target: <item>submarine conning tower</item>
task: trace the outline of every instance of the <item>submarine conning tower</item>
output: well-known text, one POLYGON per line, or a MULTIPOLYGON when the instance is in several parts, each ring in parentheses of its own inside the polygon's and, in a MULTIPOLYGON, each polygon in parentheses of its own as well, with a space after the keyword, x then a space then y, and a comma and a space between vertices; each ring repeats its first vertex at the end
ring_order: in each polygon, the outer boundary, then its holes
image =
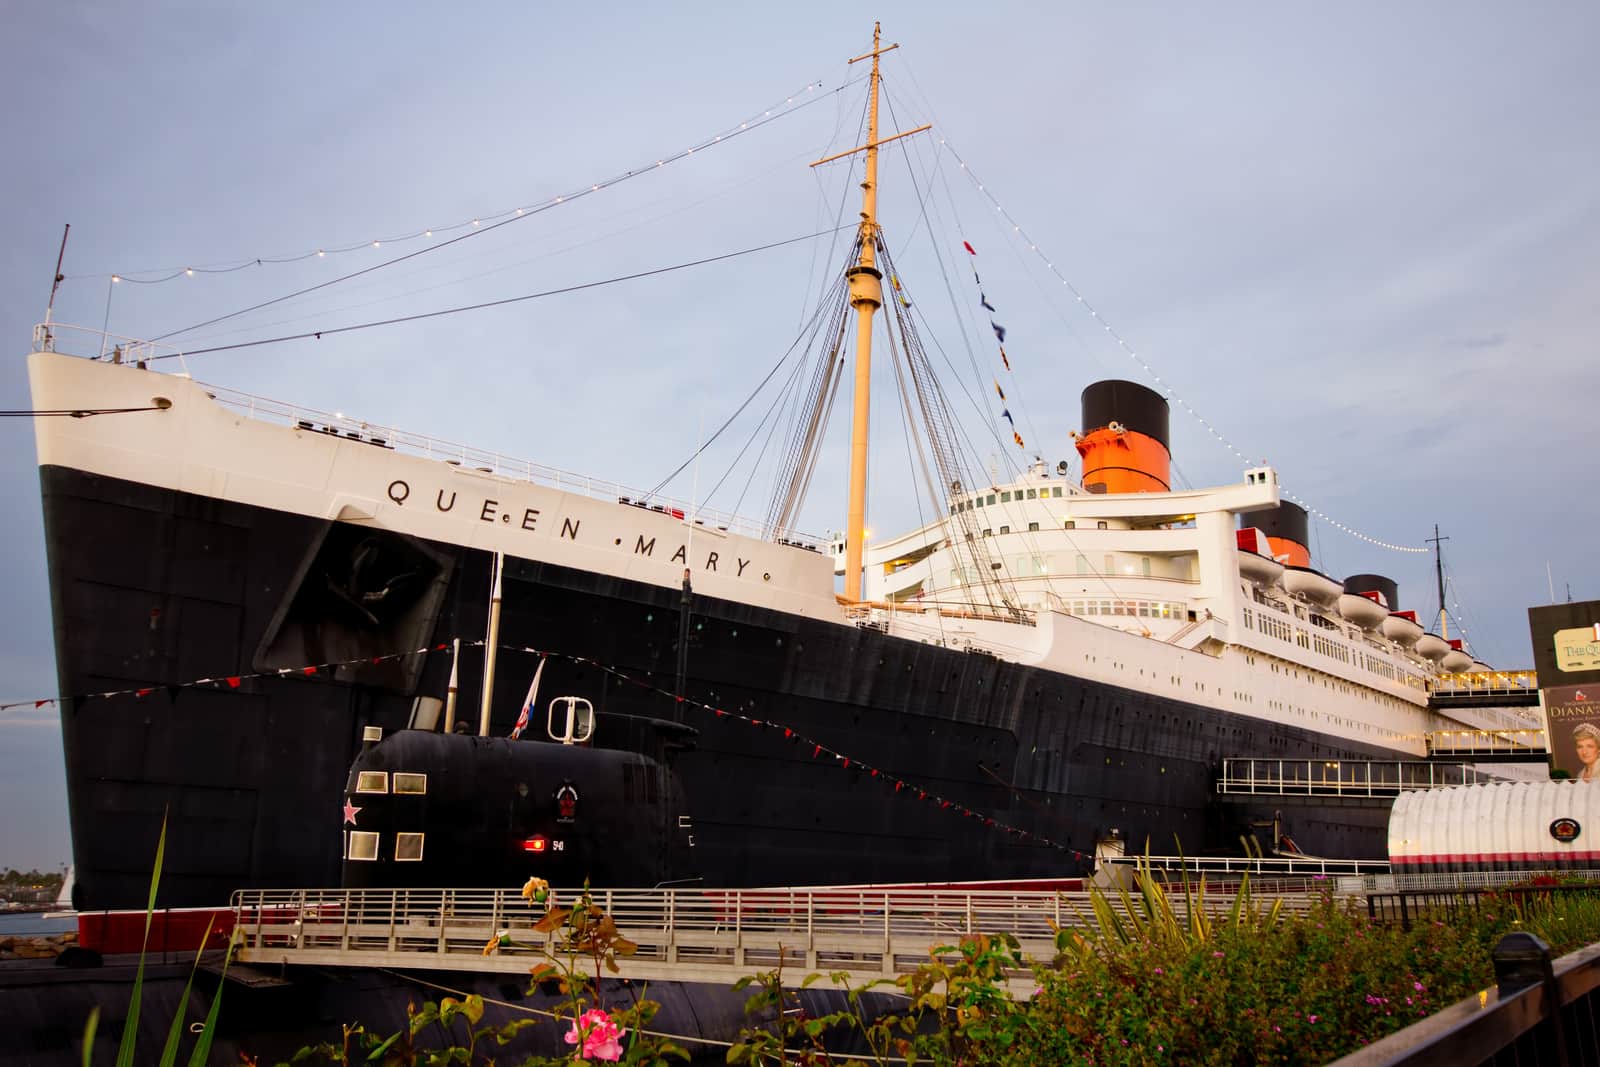
POLYGON ((1086 386, 1081 396, 1082 428, 1075 442, 1083 464, 1083 488, 1092 493, 1169 492, 1170 486, 1169 406, 1163 397, 1145 386, 1123 380, 1105 380, 1086 386))
POLYGON ((1397 584, 1391 579, 1384 576, 1372 574, 1356 574, 1346 578, 1344 584, 1347 593, 1361 595, 1376 592, 1382 594, 1383 600, 1379 602, 1388 612, 1398 611, 1400 607, 1397 584))
POLYGON ((1306 510, 1290 501, 1281 501, 1275 509, 1254 512, 1240 518, 1241 525, 1259 528, 1267 537, 1273 558, 1289 566, 1311 567, 1308 545, 1308 522, 1306 510))

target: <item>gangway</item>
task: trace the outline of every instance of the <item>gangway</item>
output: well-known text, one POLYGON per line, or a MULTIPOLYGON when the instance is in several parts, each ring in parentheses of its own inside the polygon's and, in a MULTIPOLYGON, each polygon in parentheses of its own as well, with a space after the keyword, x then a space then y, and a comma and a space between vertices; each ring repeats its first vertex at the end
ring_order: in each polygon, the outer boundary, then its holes
MULTIPOLYGON (((1062 892, 839 887, 801 890, 617 889, 592 891, 593 902, 611 915, 623 936, 639 945, 636 954, 618 960, 620 979, 731 984, 742 977, 783 967, 785 980, 798 985, 809 972, 846 972, 855 983, 896 978, 929 961, 932 948, 956 945, 964 935, 1008 933, 1016 937, 1025 956, 1044 963, 1055 957, 1055 930, 1091 924, 1094 909, 1087 892, 1062 892)), ((540 934, 531 928, 546 912, 513 890, 380 889, 237 890, 231 899, 240 961, 260 965, 298 965, 527 974, 531 966, 561 952, 560 933, 540 934), (486 954, 486 946, 504 935, 513 941, 486 954)), ((1014 995, 1029 996, 1037 984, 1032 973, 1021 969, 1007 979, 1014 995)), ((1206 894, 1204 910, 1220 917, 1232 907, 1231 895, 1206 894)), ((1309 906, 1309 897, 1284 895, 1288 910, 1309 906)), ((559 902, 573 903, 576 890, 555 890, 559 902)), ((1173 908, 1186 918, 1188 903, 1174 893, 1173 908)), ((1272 894, 1255 894, 1270 905, 1272 894)))
POLYGON ((1439 675, 1428 682, 1430 707, 1437 709, 1490 706, 1511 708, 1536 707, 1539 703, 1539 689, 1535 671, 1530 670, 1447 673, 1439 675))
POLYGON ((1224 796, 1337 797, 1390 801, 1402 791, 1439 788, 1495 780, 1465 763, 1419 761, 1304 760, 1261 758, 1224 758, 1216 792, 1224 796))
POLYGON ((1467 756, 1478 762, 1509 761, 1533 761, 1547 760, 1549 755, 1545 730, 1536 728, 1521 729, 1469 729, 1434 731, 1423 734, 1431 757, 1453 758, 1467 756))

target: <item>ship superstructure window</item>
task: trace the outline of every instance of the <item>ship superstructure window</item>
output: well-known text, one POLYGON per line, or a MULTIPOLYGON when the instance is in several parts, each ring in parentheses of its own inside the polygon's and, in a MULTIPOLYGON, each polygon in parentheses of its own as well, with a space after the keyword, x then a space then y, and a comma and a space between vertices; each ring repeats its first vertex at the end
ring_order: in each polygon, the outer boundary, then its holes
POLYGON ((398 862, 419 862, 423 859, 424 834, 419 832, 414 833, 406 832, 396 834, 394 859, 398 862))
POLYGON ((987 496, 986 504, 990 505, 994 505, 996 502, 996 496, 994 493, 990 493, 987 496))
POLYGON ((1028 525, 1028 532, 1037 532, 1040 528, 1040 524, 1037 522, 1030 522, 1028 525))
POLYGON ((1098 520, 1096 524, 1096 528, 1102 530, 1108 529, 1108 522, 1105 520, 1098 520))
POLYGON ((1028 489, 1026 492, 1026 498, 1031 500, 1037 498, 1037 494, 1036 490, 1032 489, 1028 489))
POLYGON ((354 861, 377 861, 378 855, 380 834, 372 831, 351 831, 349 834, 347 858, 354 861))
POLYGON ((1012 498, 1012 493, 1009 491, 1003 491, 1001 494, 1001 503, 1010 502, 1012 498))
POLYGON ((1064 523, 1064 528, 1070 530, 1076 528, 1075 520, 1067 519, 1064 523))
POLYGON ((1000 527, 1000 534, 1006 534, 1010 533, 1010 525, 1004 525, 1000 527))
POLYGON ((356 793, 388 793, 388 773, 384 771, 360 771, 358 776, 356 793))
POLYGON ((1058 487, 1054 487, 1052 491, 1052 498, 1061 498, 1063 494, 1062 488, 1058 487))
POLYGON ((393 792, 397 795, 424 795, 427 791, 427 777, 426 773, 406 772, 395 772, 393 776, 393 792))

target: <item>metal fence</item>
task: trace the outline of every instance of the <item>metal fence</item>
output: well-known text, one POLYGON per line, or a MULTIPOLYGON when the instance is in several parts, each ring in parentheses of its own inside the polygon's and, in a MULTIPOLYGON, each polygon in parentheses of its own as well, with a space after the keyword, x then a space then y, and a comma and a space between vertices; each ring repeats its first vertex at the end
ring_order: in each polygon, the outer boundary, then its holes
POLYGON ((1496 985, 1338 1061, 1329 1067, 1416 1067, 1438 1064, 1496 1067, 1562 1067, 1600 1064, 1600 1022, 1597 1018, 1597 992, 1600 988, 1600 944, 1553 960, 1548 947, 1534 935, 1519 932, 1505 936, 1493 951, 1496 985))

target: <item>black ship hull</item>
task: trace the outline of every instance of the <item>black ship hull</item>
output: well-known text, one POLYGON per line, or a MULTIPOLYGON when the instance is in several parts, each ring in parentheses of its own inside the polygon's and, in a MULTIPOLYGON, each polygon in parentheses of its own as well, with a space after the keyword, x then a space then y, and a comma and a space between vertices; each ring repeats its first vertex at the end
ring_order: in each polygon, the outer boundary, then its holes
MULTIPOLYGON (((1074 877, 1088 870, 1096 840, 1115 827, 1134 850, 1233 848, 1252 822, 1271 821, 1274 808, 1214 804, 1214 779, 1223 756, 1404 760, 1405 753, 994 658, 726 600, 694 596, 688 630, 687 696, 818 740, 855 761, 820 760, 777 728, 758 729, 626 683, 598 663, 669 690, 676 684, 681 607, 679 591, 559 566, 507 559, 501 645, 549 650, 541 693, 584 695, 599 713, 681 720, 699 732, 693 748, 674 757, 695 833, 693 864, 706 885, 736 886, 1074 877), (897 791, 861 763, 917 786, 897 791)), ((342 842, 335 817, 365 726, 405 729, 418 699, 443 696, 452 656, 437 646, 483 637, 492 557, 483 551, 48 466, 41 468, 79 909, 143 907, 154 843, 164 812, 170 825, 160 901, 169 907, 222 905, 234 888, 339 884, 342 842), (87 699, 77 695, 147 687, 148 695, 87 699), (307 675, 300 667, 338 661, 347 666, 307 675), (373 658, 426 647, 428 653, 371 663, 373 658), (191 681, 282 672, 196 687, 191 681)), ((1333 807, 1295 810, 1294 840, 1313 855, 1382 857, 1387 808, 1333 807)), ((538 657, 513 650, 501 652, 490 732, 509 733, 538 657)), ((475 718, 482 663, 462 655, 463 718, 475 718)))

